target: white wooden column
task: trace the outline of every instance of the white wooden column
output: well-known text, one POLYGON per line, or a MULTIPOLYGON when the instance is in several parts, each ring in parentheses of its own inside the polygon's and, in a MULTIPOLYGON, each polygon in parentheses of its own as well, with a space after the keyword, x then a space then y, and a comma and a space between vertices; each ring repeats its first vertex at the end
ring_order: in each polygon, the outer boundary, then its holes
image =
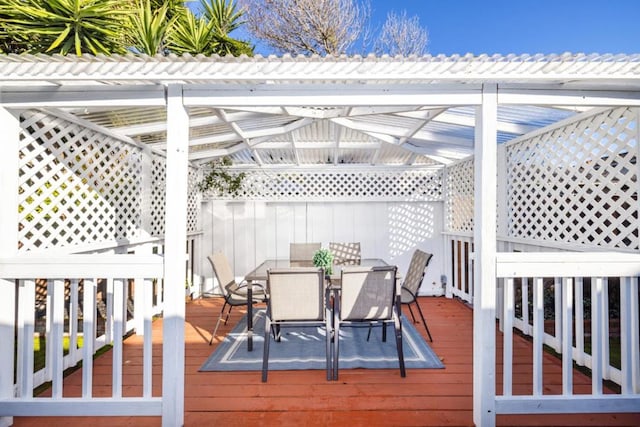
MULTIPOLYGON (((0 191, 2 195, 2 203, 0 203, 0 252, 0 257, 11 257, 16 255, 18 244, 18 191, 19 151, 19 117, 13 114, 4 108, 0 106, 0 129, 2 129, 2 140, 0 144, 0 191)), ((14 357, 13 349, 14 345, 15 291, 15 281, 0 279, 0 340, 3 344, 3 351, 0 351, 0 399, 13 397, 14 383, 13 379, 14 357)), ((0 427, 10 426, 13 421, 11 417, 0 417, 0 427)))
POLYGON ((185 347, 184 336, 185 314, 184 285, 186 272, 185 261, 186 253, 185 249, 187 221, 188 155, 189 117, 182 101, 182 85, 172 84, 167 86, 167 153, 166 176, 165 236, 164 273, 165 277, 164 292, 163 338, 163 360, 162 423, 164 427, 184 425, 184 359, 185 347))
POLYGON ((475 173, 474 184, 475 188, 474 219, 475 267, 475 282, 476 286, 473 299, 474 339, 473 345, 474 363, 473 418, 477 426, 495 426, 495 360, 496 332, 495 323, 496 301, 496 221, 497 185, 497 86, 493 84, 485 84, 482 93, 482 104, 476 111, 475 154, 475 173))

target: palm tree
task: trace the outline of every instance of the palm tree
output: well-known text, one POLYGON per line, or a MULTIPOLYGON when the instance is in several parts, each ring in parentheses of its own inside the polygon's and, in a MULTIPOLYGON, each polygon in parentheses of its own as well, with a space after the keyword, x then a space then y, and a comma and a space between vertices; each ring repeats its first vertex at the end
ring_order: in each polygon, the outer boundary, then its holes
POLYGON ((204 16, 210 21, 211 21, 219 33, 223 35, 227 35, 234 30, 240 27, 245 22, 241 21, 243 14, 242 10, 238 10, 233 0, 225 1, 227 0, 201 0, 201 5, 203 9, 204 16))
POLYGON ((11 53, 29 52, 34 53, 44 52, 80 55, 84 53, 99 54, 117 54, 129 51, 151 55, 174 53, 180 54, 229 55, 253 54, 253 48, 246 42, 229 37, 229 33, 241 25, 242 11, 237 10, 233 0, 201 0, 203 14, 198 17, 179 0, 0 0, 0 51, 11 53))
MULTIPOLYGON (((170 6, 167 1, 162 4, 156 9, 152 9, 152 5, 150 0, 141 0, 135 13, 130 16, 130 32, 128 32, 128 44, 132 50, 141 53, 152 55, 165 52, 166 46, 166 40, 167 32, 175 22, 175 17, 169 17, 170 10, 170 6)), ((170 12, 175 15, 175 9, 170 12)))
POLYGON ((122 43, 122 31, 124 19, 130 11, 128 3, 117 0, 4 0, 0 6, 0 15, 4 16, 1 26, 11 40, 15 40, 29 52, 50 52, 63 54, 74 53, 79 56, 84 53, 99 54, 124 53, 125 49, 122 43))
POLYGON ((194 55, 201 54, 209 56, 213 54, 237 56, 242 54, 253 55, 253 48, 246 42, 232 38, 224 30, 228 29, 230 31, 236 28, 241 24, 240 19, 243 13, 236 10, 233 1, 217 0, 201 0, 201 4, 206 12, 198 18, 188 9, 183 10, 168 33, 168 49, 173 52, 182 54, 187 53, 194 55))

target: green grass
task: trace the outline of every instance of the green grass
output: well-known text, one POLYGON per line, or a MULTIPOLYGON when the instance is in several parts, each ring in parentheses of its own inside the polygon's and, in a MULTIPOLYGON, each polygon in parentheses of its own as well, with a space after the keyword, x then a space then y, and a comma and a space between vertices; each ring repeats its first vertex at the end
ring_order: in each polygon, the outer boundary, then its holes
MULTIPOLYGON (((41 369, 45 367, 46 355, 46 340, 45 336, 34 336, 34 373, 41 369)), ((65 335, 63 338, 63 354, 65 355, 69 353, 70 337, 65 335)), ((83 343, 83 336, 79 335, 77 338, 77 347, 82 349, 83 343)))

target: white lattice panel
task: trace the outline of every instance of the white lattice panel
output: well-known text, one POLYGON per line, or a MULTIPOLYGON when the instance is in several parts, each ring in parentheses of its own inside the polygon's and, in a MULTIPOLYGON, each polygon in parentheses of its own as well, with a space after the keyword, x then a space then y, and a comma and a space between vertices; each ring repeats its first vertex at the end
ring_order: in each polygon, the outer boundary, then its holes
POLYGON ((508 228, 510 236, 531 239, 582 244, 592 246, 639 249, 638 226, 638 109, 618 108, 588 117, 563 127, 508 146, 507 151, 507 169, 509 220, 508 228))
POLYGON ((151 172, 152 178, 151 197, 150 228, 150 235, 158 237, 164 235, 165 215, 166 171, 166 158, 153 152, 152 157, 152 163, 151 172))
POLYGON ((247 173, 242 189, 237 198, 243 200, 298 201, 372 201, 395 200, 434 201, 442 199, 442 170, 424 169, 412 171, 408 170, 398 171, 335 171, 327 170, 315 172, 311 171, 253 172, 247 173))
MULTIPOLYGON (((166 158, 160 154, 152 153, 151 166, 149 219, 143 222, 142 195, 143 151, 134 146, 60 118, 34 111, 23 112, 21 121, 22 125, 20 171, 20 250, 28 250, 77 245, 83 245, 141 237, 147 233, 159 237, 164 236, 166 158), (150 224, 150 230, 143 230, 142 223, 150 224)), ((197 169, 191 168, 189 172, 187 223, 189 232, 198 231, 200 222, 200 198, 196 185, 199 178, 197 169)))
POLYGON ((25 111, 21 117, 22 132, 20 154, 19 208, 20 214, 19 233, 21 251, 133 238, 139 234, 141 227, 141 202, 139 194, 141 175, 141 151, 130 145, 63 119, 32 111, 25 111))
POLYGON ((457 163, 447 168, 446 196, 445 199, 445 213, 446 229, 449 231, 464 232, 473 232, 474 200, 474 164, 473 159, 457 163))
POLYGON ((200 193, 197 187, 197 185, 201 177, 198 169, 194 168, 189 168, 188 184, 187 215, 187 232, 194 232, 200 230, 200 223, 201 201, 200 193))

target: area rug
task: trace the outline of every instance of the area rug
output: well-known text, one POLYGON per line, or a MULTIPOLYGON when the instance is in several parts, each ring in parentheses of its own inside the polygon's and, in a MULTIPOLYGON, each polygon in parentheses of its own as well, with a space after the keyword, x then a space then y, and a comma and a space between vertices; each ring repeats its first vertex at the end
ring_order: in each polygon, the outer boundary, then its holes
MULTIPOLYGON (((371 369, 398 369, 398 360, 392 326, 388 326, 387 342, 382 342, 382 331, 380 327, 373 328, 369 341, 366 341, 369 327, 346 327, 340 330, 339 363, 340 369, 366 368, 371 369)), ((283 328, 281 342, 277 342, 271 337, 269 356, 269 370, 286 370, 325 369, 325 343, 324 328, 304 327, 302 328, 283 328)), ((253 351, 247 351, 246 332, 246 315, 224 339, 201 367, 199 371, 248 371, 261 370, 264 339, 264 310, 259 310, 254 313, 253 351)), ((445 366, 414 327, 412 323, 403 318, 403 347, 406 368, 439 369, 445 366)))

